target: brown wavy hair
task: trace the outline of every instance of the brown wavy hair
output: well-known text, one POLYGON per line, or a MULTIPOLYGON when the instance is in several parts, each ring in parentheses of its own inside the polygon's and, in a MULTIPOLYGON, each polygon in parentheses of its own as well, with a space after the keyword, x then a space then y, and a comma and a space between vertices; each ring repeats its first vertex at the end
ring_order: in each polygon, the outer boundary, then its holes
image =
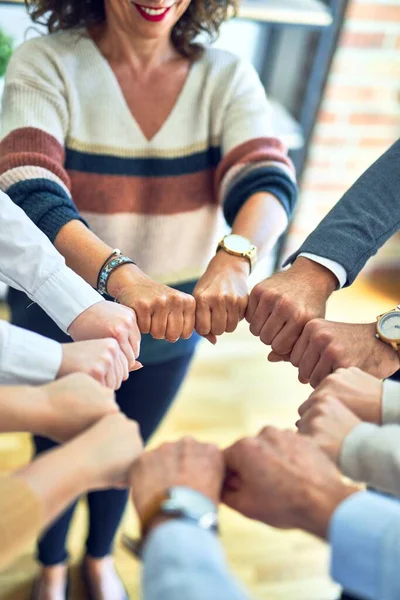
MULTIPOLYGON (((217 39, 222 22, 237 14, 237 0, 191 0, 186 11, 175 25, 171 34, 171 39, 177 51, 186 57, 194 59, 200 56, 204 49, 202 45, 194 41, 199 34, 207 34, 211 40, 217 39)), ((87 28, 104 23, 106 18, 104 0, 25 0, 25 4, 34 23, 44 25, 50 33, 82 27, 87 28)))

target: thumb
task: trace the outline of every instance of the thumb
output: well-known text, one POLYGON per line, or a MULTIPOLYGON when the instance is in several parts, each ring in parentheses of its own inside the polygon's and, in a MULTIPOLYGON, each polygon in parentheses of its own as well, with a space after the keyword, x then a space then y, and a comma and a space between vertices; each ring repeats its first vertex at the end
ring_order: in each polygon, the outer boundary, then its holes
POLYGON ((130 371, 131 372, 137 371, 143 368, 143 364, 138 361, 136 361, 133 367, 130 371))
POLYGON ((217 338, 214 333, 209 333, 209 334, 202 336, 207 340, 212 344, 215 345, 217 344, 217 338))
POLYGON ((272 363, 285 362, 290 362, 290 354, 280 355, 273 351, 272 350, 268 356, 268 361, 272 363))

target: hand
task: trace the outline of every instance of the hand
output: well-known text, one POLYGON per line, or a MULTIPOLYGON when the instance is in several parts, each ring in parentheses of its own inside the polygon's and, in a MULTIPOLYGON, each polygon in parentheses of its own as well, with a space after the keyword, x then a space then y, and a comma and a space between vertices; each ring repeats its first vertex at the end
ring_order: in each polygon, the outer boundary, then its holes
POLYGON ((324 379, 311 395, 309 400, 302 405, 306 410, 314 401, 321 401, 328 396, 338 399, 343 404, 362 421, 375 423, 380 425, 382 422, 382 404, 383 386, 382 381, 362 371, 356 367, 351 367, 346 369, 340 368, 324 379))
POLYGON ((109 293, 117 299, 119 303, 129 307, 134 310, 137 316, 139 328, 142 334, 150 333, 155 339, 165 339, 171 342, 176 342, 179 338, 188 339, 193 334, 195 321, 195 300, 191 295, 181 292, 162 284, 155 282, 134 265, 129 264, 119 268, 109 278, 108 287, 109 293))
POLYGON ((336 277, 326 268, 310 260, 301 257, 297 259, 289 270, 276 274, 255 286, 251 293, 245 319, 250 323, 250 330, 253 335, 260 338, 263 343, 272 346, 271 360, 276 362, 282 360, 282 356, 289 354, 302 332, 305 325, 312 319, 325 316, 326 304, 327 300, 338 284, 336 277))
POLYGON ((39 388, 43 402, 43 413, 40 422, 40 430, 34 433, 48 437, 58 442, 65 442, 76 436, 107 415, 117 413, 119 409, 115 401, 115 393, 108 388, 104 387, 86 374, 75 374, 43 386, 39 388))
POLYGON ((134 462, 143 450, 143 445, 138 424, 121 413, 107 416, 102 419, 73 442, 76 448, 75 453, 83 463, 87 474, 90 489, 124 488, 130 486, 130 472, 134 462))
POLYGON ((324 378, 341 367, 346 367, 356 366, 370 374, 381 379, 388 377, 398 370, 400 365, 398 354, 388 345, 375 337, 376 329, 376 324, 353 324, 332 322, 319 319, 315 319, 306 325, 290 356, 290 362, 299 369, 299 380, 303 383, 311 383, 312 387, 317 387, 324 378))
POLYGON ((246 516, 279 528, 301 528, 322 538, 326 537, 331 516, 340 503, 359 488, 344 484, 337 468, 312 441, 289 431, 280 431, 267 426, 258 437, 241 440, 225 451, 225 460, 227 468, 231 473, 226 482, 222 498, 227 505, 246 516))
POLYGON ((216 337, 226 332, 233 332, 244 317, 248 300, 248 286, 249 264, 247 259, 230 255, 221 249, 210 263, 206 271, 197 284, 193 294, 196 301, 196 331, 213 343, 216 343, 216 337))
POLYGON ((325 393, 319 394, 314 393, 310 397, 299 409, 299 413, 301 418, 296 424, 300 433, 311 437, 314 441, 334 463, 339 464, 341 450, 344 440, 351 431, 361 423, 361 420, 357 417, 343 404, 336 398, 325 393))
MULTIPOLYGON (((60 378, 73 373, 86 373, 103 385, 115 390, 120 388, 122 382, 127 380, 129 376, 128 363, 125 355, 121 352, 120 347, 115 339, 100 339, 83 342, 68 343, 62 345, 62 362, 56 378, 60 378)), ((133 371, 141 367, 141 363, 136 363, 133 371)))
POLYGON ((76 318, 70 326, 68 332, 74 341, 79 341, 106 338, 114 338, 118 343, 128 362, 128 366, 129 370, 134 370, 136 358, 140 355, 140 334, 136 320, 136 316, 133 311, 125 307, 112 302, 102 301, 89 308, 76 318))
POLYGON ((134 464, 131 473, 132 497, 139 517, 142 521, 148 506, 162 493, 171 486, 186 486, 200 492, 218 505, 224 476, 224 463, 222 453, 216 446, 197 442, 191 438, 187 437, 175 443, 167 443, 152 451, 142 454, 134 464))

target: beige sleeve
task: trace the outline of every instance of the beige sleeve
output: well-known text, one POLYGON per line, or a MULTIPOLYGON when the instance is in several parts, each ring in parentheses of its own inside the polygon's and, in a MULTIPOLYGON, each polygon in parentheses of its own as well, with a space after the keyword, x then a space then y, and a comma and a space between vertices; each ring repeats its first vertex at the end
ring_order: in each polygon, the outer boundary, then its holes
POLYGON ((382 407, 382 423, 384 424, 394 424, 392 423, 400 424, 400 382, 388 379, 383 382, 382 407))
POLYGON ((363 482, 374 488, 400 497, 400 425, 389 425, 379 426, 369 423, 362 423, 351 431, 344 441, 341 452, 340 461, 340 467, 343 473, 355 481, 363 482))
POLYGON ((21 479, 10 476, 1 476, 0 481, 0 571, 7 567, 26 547, 30 543, 38 537, 44 522, 41 503, 39 499, 26 483, 21 479))

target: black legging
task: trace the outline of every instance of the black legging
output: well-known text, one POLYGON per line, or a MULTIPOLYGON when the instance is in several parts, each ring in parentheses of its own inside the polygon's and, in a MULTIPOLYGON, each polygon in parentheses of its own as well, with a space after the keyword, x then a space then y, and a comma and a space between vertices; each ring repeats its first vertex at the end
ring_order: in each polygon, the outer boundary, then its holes
MULTIPOLYGON (((177 393, 186 374, 194 353, 164 363, 146 366, 139 371, 132 374, 117 393, 117 401, 122 411, 129 417, 138 420, 143 438, 146 442, 163 418, 177 393)), ((101 558, 111 552, 114 538, 126 505, 128 492, 123 489, 88 493, 89 517, 89 533, 86 546, 87 553, 96 558, 101 558)), ((29 301, 24 294, 12 290, 8 296, 12 312, 12 322, 16 325, 35 331, 63 343, 70 342, 70 338, 61 332, 46 314, 36 305, 26 309, 29 301)), ((38 559, 45 565, 53 565, 67 560, 68 556, 65 546, 67 534, 76 504, 75 502, 45 534, 39 543, 38 559)), ((35 437, 36 456, 57 445, 51 440, 40 437, 35 437)))

